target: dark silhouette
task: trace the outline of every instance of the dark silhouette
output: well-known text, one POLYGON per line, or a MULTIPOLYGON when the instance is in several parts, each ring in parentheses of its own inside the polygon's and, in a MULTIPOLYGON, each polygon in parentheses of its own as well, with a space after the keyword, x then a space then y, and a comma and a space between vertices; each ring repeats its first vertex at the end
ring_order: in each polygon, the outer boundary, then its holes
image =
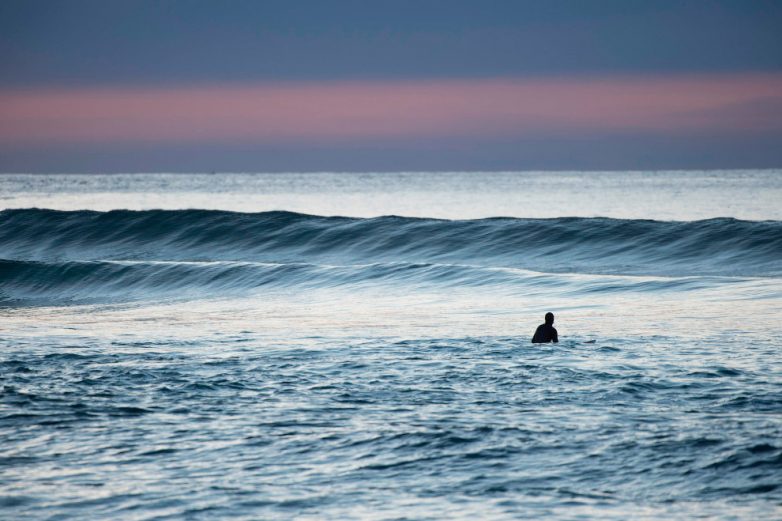
POLYGON ((549 312, 545 316, 545 323, 540 325, 536 330, 532 339, 532 343, 547 343, 551 342, 558 343, 558 337, 557 330, 553 327, 554 317, 553 313, 549 312))

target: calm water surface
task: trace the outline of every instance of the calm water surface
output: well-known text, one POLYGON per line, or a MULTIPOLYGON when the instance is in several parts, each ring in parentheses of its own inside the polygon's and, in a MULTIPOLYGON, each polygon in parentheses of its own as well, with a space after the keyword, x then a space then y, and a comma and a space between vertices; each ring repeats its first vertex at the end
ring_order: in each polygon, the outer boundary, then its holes
POLYGON ((517 519, 782 519, 782 228, 782 171, 722 172, 420 174, 0 175, 0 430, 0 517, 10 519, 517 519), (527 341, 547 310, 555 313, 561 344, 534 347, 527 341))

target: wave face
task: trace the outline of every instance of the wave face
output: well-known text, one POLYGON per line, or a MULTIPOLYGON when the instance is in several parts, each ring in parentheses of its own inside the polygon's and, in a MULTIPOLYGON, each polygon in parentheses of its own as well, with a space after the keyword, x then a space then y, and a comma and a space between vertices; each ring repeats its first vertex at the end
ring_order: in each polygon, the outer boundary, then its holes
MULTIPOLYGON (((563 274, 586 274, 594 276, 649 276, 680 277, 683 281, 648 281, 639 283, 648 288, 699 285, 692 277, 775 277, 782 274, 782 221, 751 222, 724 218, 690 222, 671 222, 593 218, 522 219, 507 218, 455 221, 388 216, 369 219, 313 216, 287 212, 243 213, 197 210, 167 211, 61 211, 28 209, 0 211, 0 300, 21 301, 32 298, 70 300, 177 292, 182 295, 195 288, 215 292, 290 285, 326 286, 389 281, 423 284, 478 285, 515 285, 529 288, 563 286, 569 291, 579 290, 563 274)), ((638 290, 639 281, 621 283, 592 277, 578 279, 582 291, 638 290)))

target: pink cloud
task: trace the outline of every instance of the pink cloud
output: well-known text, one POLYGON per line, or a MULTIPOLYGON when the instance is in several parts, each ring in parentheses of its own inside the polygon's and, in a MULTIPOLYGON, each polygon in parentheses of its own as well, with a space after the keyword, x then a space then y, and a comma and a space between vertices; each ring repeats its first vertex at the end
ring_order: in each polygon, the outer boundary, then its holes
POLYGON ((30 145, 46 143, 123 142, 333 142, 395 138, 520 136, 547 133, 621 132, 634 131, 668 133, 760 132, 782 129, 782 73, 698 76, 513 79, 350 82, 307 82, 284 84, 218 85, 180 88, 90 88, 66 90, 0 91, 0 145, 30 145))

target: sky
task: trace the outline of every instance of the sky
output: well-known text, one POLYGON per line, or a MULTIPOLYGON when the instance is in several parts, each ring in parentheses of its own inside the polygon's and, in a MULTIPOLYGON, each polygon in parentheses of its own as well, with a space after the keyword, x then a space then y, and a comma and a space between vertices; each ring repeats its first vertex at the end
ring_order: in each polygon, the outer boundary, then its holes
POLYGON ((782 168, 782 2, 777 0, 571 0, 219 1, 187 0, 83 1, 3 0, 0 4, 0 172, 269 171, 552 170, 751 168, 782 168))

